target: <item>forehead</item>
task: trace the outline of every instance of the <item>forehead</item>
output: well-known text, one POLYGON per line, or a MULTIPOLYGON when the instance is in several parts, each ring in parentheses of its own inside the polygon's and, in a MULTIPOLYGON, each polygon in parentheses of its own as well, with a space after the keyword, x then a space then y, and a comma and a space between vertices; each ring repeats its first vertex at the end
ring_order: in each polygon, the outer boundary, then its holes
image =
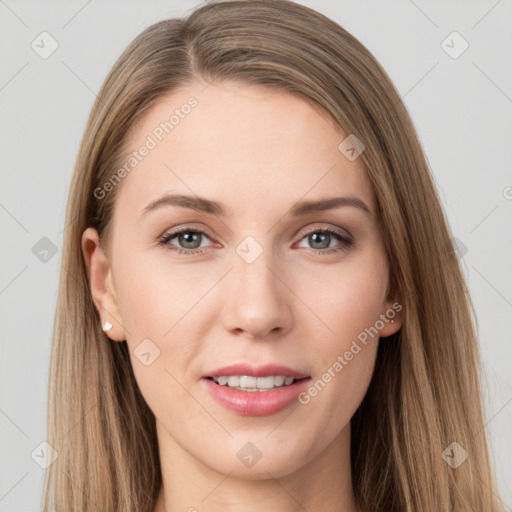
POLYGON ((194 83, 163 98, 144 115, 130 130, 123 163, 129 171, 123 181, 116 208, 141 211, 146 204, 164 192, 185 193, 214 198, 228 205, 231 211, 259 214, 266 209, 275 211, 304 197, 310 199, 348 193, 361 196, 373 211, 373 191, 361 158, 351 161, 340 151, 339 145, 347 137, 340 128, 335 126, 328 114, 295 95, 267 88, 232 82, 215 83, 194 83))

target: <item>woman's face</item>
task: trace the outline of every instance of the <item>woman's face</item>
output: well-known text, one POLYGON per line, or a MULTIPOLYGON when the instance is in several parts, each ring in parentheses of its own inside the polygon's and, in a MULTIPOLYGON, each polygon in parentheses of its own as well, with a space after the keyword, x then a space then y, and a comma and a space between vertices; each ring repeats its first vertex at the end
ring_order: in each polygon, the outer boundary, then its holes
POLYGON ((133 167, 121 176, 113 217, 113 231, 108 259, 98 246, 94 230, 88 228, 83 237, 83 250, 92 260, 92 292, 102 320, 114 324, 108 335, 115 340, 127 340, 136 381, 156 418, 160 446, 166 454, 191 458, 214 471, 256 479, 292 473, 321 455, 335 441, 348 438, 350 419, 364 396, 372 374, 379 337, 389 336, 400 328, 400 317, 388 292, 388 265, 376 214, 375 198, 361 158, 347 146, 346 135, 336 130, 327 116, 291 94, 230 82, 195 84, 172 94, 150 110, 129 136, 129 151, 133 167), (227 386, 212 380, 211 376, 231 376, 227 386), (310 206, 330 199, 335 207, 310 206), (282 377, 296 377, 292 385, 285 386, 282 377), (282 386, 262 391, 253 390, 263 386, 282 386), (181 207, 171 198, 182 195, 181 207), (244 367, 222 370, 236 364, 244 367))

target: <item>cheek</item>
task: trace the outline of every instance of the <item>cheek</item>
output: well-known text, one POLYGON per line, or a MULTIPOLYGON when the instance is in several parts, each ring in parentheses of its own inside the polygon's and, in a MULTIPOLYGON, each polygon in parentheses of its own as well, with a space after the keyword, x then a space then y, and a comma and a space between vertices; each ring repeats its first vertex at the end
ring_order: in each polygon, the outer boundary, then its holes
POLYGON ((315 356, 317 360, 315 380, 304 398, 304 402, 316 403, 316 406, 329 413, 332 426, 346 424, 359 405, 366 391, 372 376, 379 339, 377 323, 381 315, 387 282, 386 267, 381 260, 373 260, 366 265, 362 264, 341 266, 327 276, 318 276, 318 282, 327 283, 321 294, 318 290, 310 298, 315 306, 315 311, 327 328, 320 329, 323 335, 315 337, 315 356))
POLYGON ((310 386, 299 399, 308 412, 308 416, 319 418, 320 422, 323 426, 326 439, 330 439, 337 435, 341 427, 347 424, 359 406, 368 388, 373 372, 379 340, 378 332, 374 327, 381 311, 383 287, 382 278, 369 272, 341 272, 336 279, 331 279, 328 292, 329 300, 318 297, 316 303, 322 319, 329 329, 322 329, 323 335, 314 339, 315 374, 310 386))
POLYGON ((178 278, 167 281, 156 268, 147 265, 141 272, 141 267, 126 274, 125 284, 119 297, 119 302, 123 319, 127 327, 126 341, 128 345, 134 375, 144 399, 157 418, 167 424, 173 424, 189 420, 188 415, 190 411, 190 396, 182 386, 186 384, 185 371, 194 355, 197 347, 194 343, 193 326, 189 321, 195 311, 192 306, 197 302, 197 295, 178 278))
POLYGON ((331 354, 340 351, 348 350, 351 340, 359 337, 364 338, 364 333, 374 326, 383 310, 387 280, 386 266, 381 259, 376 258, 366 262, 364 260, 349 262, 345 265, 341 264, 336 268, 327 269, 315 276, 316 287, 313 282, 309 282, 310 296, 309 300, 319 318, 327 328, 322 330, 327 348, 327 352, 331 354))
MULTIPOLYGON (((162 410, 163 404, 158 405, 164 396, 172 396, 173 411, 186 409, 190 396, 185 393, 179 383, 188 382, 189 374, 193 374, 197 367, 193 363, 195 358, 201 350, 201 340, 206 337, 200 334, 209 328, 211 317, 204 309, 211 297, 206 295, 218 281, 218 274, 208 269, 201 271, 200 266, 172 264, 164 257, 159 256, 152 258, 142 252, 138 255, 130 255, 116 262, 116 288, 118 292, 118 301, 125 328, 134 374, 145 399, 152 410, 162 410), (142 354, 151 354, 141 359, 154 360, 148 367, 137 357, 142 354)), ((168 409, 169 403, 163 408, 168 409)))
POLYGON ((364 397, 368 388, 373 372, 378 344, 378 339, 365 346, 360 343, 353 344, 349 350, 341 350, 333 355, 328 365, 324 366, 317 378, 312 380, 310 387, 298 399, 307 412, 308 417, 315 418, 317 422, 321 424, 326 439, 332 439, 349 423, 364 397))
POLYGON ((147 257, 132 257, 124 259, 120 271, 116 274, 119 281, 119 305, 127 329, 133 337, 148 336, 153 336, 157 339, 166 340, 166 335, 180 319, 184 317, 189 311, 193 311, 194 306, 207 290, 212 276, 198 276, 196 271, 186 271, 178 265, 171 265, 160 258, 155 261, 147 257))

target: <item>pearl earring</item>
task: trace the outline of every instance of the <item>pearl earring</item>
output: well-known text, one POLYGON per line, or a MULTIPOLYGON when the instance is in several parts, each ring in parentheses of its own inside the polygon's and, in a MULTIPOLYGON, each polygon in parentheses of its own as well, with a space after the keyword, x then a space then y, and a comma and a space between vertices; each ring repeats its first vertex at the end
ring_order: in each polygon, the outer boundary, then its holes
POLYGON ((102 328, 105 332, 109 331, 113 326, 110 322, 106 321, 102 328))
POLYGON ((391 323, 394 323, 394 320, 391 320, 391 323))

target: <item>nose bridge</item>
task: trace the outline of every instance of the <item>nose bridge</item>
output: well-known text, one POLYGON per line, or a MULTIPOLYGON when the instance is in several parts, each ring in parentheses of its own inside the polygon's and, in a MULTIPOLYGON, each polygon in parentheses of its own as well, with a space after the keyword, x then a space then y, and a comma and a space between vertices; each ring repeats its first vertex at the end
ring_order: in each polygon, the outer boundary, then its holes
POLYGON ((232 288, 224 308, 224 324, 230 330, 241 330, 254 337, 263 337, 272 331, 279 329, 283 331, 289 328, 291 317, 289 298, 284 285, 276 275, 277 271, 274 269, 281 267, 276 262, 271 249, 264 247, 253 236, 248 236, 236 247, 231 275, 232 288))
POLYGON ((275 258, 272 254, 272 250, 266 247, 264 251, 262 245, 260 250, 250 242, 243 242, 237 249, 237 256, 234 266, 235 279, 240 282, 239 287, 246 290, 247 294, 254 293, 270 293, 273 297, 277 291, 275 280, 277 279, 274 273, 275 262, 275 258))

